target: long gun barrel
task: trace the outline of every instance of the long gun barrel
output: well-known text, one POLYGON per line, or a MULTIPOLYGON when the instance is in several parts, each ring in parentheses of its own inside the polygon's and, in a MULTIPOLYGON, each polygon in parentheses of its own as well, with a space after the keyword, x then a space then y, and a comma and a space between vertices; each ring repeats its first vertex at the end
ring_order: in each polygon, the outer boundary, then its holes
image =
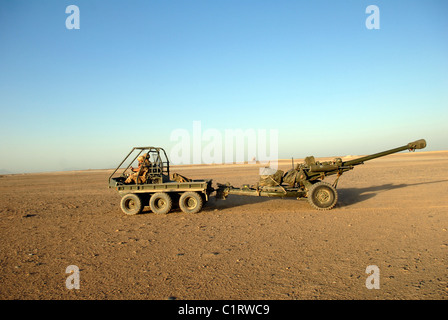
POLYGON ((350 166, 362 164, 363 162, 395 153, 406 150, 408 150, 412 151, 416 149, 422 149, 426 147, 426 141, 423 139, 421 139, 416 141, 408 143, 408 144, 401 147, 396 148, 385 151, 359 158, 343 162, 342 165, 345 166, 350 166))

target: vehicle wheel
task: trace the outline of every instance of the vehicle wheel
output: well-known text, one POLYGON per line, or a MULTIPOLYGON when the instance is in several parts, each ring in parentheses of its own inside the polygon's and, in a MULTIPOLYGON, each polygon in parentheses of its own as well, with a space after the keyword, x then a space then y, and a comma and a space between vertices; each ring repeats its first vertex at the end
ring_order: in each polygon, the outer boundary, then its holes
POLYGON ((198 213, 202 208, 203 204, 203 200, 201 196, 201 195, 196 192, 186 192, 181 195, 181 196, 179 200, 179 206, 181 210, 185 213, 198 213))
POLYGON ((309 189, 308 194, 308 201, 314 209, 323 210, 329 210, 333 208, 336 204, 338 200, 338 195, 336 189, 331 185, 325 182, 317 182, 309 189))
POLYGON ((122 197, 121 201, 120 206, 123 212, 128 215, 134 215, 139 214, 143 210, 143 206, 142 201, 139 195, 135 194, 127 194, 122 197))
POLYGON ((162 192, 160 193, 156 193, 151 196, 149 203, 151 209, 154 213, 159 214, 166 214, 171 210, 172 206, 172 200, 169 194, 167 193, 162 192))

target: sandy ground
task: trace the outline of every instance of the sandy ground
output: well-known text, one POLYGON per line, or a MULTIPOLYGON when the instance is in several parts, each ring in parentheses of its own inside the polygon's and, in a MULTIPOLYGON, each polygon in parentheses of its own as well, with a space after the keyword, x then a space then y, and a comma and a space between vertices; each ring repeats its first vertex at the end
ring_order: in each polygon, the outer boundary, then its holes
MULTIPOLYGON (((0 176, 0 299, 268 299, 275 300, 310 299, 447 299, 448 295, 448 173, 448 151, 402 153, 371 161, 342 176, 338 185, 339 201, 333 210, 323 212, 312 209, 305 200, 231 196, 226 200, 211 199, 200 213, 191 216, 178 210, 163 216, 153 214, 148 209, 138 216, 125 216, 119 208, 120 198, 116 191, 107 187, 108 170, 12 175, 0 176), (66 288, 66 267, 76 265, 80 270, 80 290, 66 288), (379 289, 366 289, 366 267, 375 264, 379 269, 379 289)), ((212 178, 215 184, 229 182, 236 186, 258 182, 258 165, 228 165, 220 166, 177 167, 172 170, 191 178, 212 178)), ((289 169, 290 161, 281 162, 281 169, 289 169)))

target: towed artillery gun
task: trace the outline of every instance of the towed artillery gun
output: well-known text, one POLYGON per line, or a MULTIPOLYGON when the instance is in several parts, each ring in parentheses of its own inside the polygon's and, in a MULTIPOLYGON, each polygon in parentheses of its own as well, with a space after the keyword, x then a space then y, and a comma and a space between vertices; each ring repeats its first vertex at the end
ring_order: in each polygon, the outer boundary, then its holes
POLYGON ((253 186, 244 185, 240 188, 236 188, 228 184, 218 184, 218 189, 216 189, 216 199, 226 199, 229 194, 251 196, 282 197, 294 197, 298 199, 307 199, 311 206, 319 210, 330 210, 336 205, 338 198, 338 194, 336 189, 339 178, 345 172, 352 170, 355 166, 360 165, 367 161, 388 155, 406 150, 413 151, 417 149, 422 149, 426 147, 426 142, 423 138, 403 146, 385 151, 362 157, 346 161, 344 161, 340 158, 336 158, 331 161, 319 162, 312 156, 305 158, 304 163, 300 164, 283 174, 283 171, 279 170, 272 174, 268 175, 261 175, 259 183, 253 186), (338 175, 332 185, 323 181, 326 176, 338 175))

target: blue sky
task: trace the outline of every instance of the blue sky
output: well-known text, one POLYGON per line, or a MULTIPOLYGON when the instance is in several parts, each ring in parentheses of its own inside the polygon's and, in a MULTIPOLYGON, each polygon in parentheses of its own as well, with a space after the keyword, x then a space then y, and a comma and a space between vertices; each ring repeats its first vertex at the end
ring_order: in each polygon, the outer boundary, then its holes
POLYGON ((0 171, 12 173, 107 168, 117 165, 133 146, 152 145, 165 147, 169 153, 176 141, 169 140, 173 130, 184 129, 191 133, 194 121, 201 121, 202 130, 215 129, 223 133, 227 129, 277 130, 279 158, 371 153, 395 147, 420 138, 428 140, 427 150, 446 150, 448 133, 448 1, 414 1, 346 0, 342 1, 254 0, 185 0, 110 1, 90 0, 2 1, 0 6, 0 171), (368 30, 365 24, 368 5, 376 5, 380 11, 380 30, 368 30), (68 5, 77 5, 80 11, 80 29, 67 30, 65 22, 69 15, 65 11, 68 5))

